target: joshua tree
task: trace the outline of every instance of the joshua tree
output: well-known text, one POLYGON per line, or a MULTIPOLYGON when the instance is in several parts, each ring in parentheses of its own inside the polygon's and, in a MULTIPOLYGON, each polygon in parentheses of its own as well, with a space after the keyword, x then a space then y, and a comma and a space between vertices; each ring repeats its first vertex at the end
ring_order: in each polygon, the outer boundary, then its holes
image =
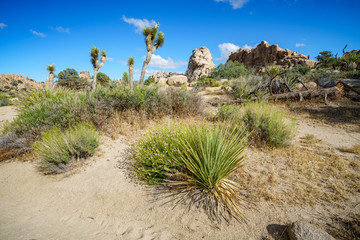
POLYGON ((94 46, 91 50, 90 53, 91 58, 91 62, 93 66, 94 72, 92 86, 92 92, 94 92, 96 88, 97 73, 100 68, 104 65, 107 54, 106 53, 103 49, 101 52, 101 55, 102 57, 100 61, 101 62, 99 66, 98 58, 99 60, 99 50, 98 48, 94 46))
POLYGON ((163 45, 165 41, 164 37, 164 33, 161 32, 157 33, 159 24, 158 22, 154 27, 150 28, 151 27, 147 27, 142 30, 143 35, 145 36, 145 40, 146 46, 148 52, 142 68, 140 80, 140 86, 143 85, 144 81, 146 68, 150 61, 153 53, 160 47, 163 46, 163 45))
POLYGON ((134 64, 135 62, 134 57, 130 56, 127 62, 127 63, 129 67, 129 77, 131 89, 133 86, 133 70, 134 64))
POLYGON ((49 75, 47 84, 49 88, 52 88, 53 87, 54 73, 56 70, 55 66, 53 63, 52 65, 48 65, 46 69, 48 72, 49 70, 49 75))

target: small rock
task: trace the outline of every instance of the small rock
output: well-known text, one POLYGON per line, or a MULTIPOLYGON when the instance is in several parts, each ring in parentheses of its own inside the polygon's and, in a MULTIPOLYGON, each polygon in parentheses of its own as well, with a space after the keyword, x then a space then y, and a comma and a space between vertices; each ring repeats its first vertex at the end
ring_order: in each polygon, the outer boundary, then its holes
POLYGON ((308 223, 297 221, 299 222, 294 222, 288 229, 288 234, 290 238, 290 240, 335 240, 334 238, 324 231, 308 223))

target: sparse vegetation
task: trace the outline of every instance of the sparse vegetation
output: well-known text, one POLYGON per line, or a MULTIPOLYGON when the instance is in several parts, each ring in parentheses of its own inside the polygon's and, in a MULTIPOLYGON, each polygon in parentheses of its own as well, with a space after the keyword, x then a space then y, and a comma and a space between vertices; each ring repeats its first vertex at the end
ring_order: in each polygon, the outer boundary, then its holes
POLYGON ((253 103, 247 103, 242 110, 239 106, 230 106, 224 105, 220 106, 217 116, 220 121, 230 121, 237 127, 241 129, 245 127, 250 134, 251 132, 251 139, 254 144, 259 146, 265 143, 270 146, 276 148, 288 145, 292 138, 295 126, 295 122, 293 119, 285 117, 285 112, 274 107, 269 104, 260 102, 253 103))
POLYGON ((65 131, 56 126, 52 127, 50 130, 43 132, 41 139, 37 141, 32 145, 41 160, 40 170, 47 174, 67 172, 71 166, 72 161, 81 158, 85 158, 94 153, 99 144, 99 134, 93 125, 85 122, 79 122, 65 131))
POLYGON ((11 102, 8 96, 2 95, 0 95, 0 107, 2 106, 6 106, 10 105, 11 102))
POLYGON ((210 75, 211 78, 218 79, 231 79, 238 78, 242 76, 246 76, 249 72, 249 70, 243 64, 236 61, 235 62, 231 61, 229 61, 224 64, 220 64, 210 75))

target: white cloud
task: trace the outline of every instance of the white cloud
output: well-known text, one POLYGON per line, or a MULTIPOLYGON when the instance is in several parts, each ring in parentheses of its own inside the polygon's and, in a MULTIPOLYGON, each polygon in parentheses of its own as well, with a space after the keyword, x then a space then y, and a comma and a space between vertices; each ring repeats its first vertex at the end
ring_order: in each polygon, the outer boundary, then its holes
POLYGON ((151 60, 149 64, 150 67, 155 67, 163 69, 175 69, 179 67, 187 65, 187 62, 183 61, 176 61, 169 57, 166 59, 163 58, 159 55, 153 54, 151 60))
POLYGON ((296 43, 295 46, 298 47, 305 47, 307 45, 303 43, 296 43))
POLYGON ((106 57, 107 62, 108 61, 112 61, 110 62, 114 61, 114 59, 110 57, 106 57))
POLYGON ((7 25, 3 23, 0 23, 0 29, 4 29, 3 28, 7 27, 7 25))
POLYGON ((240 47, 232 43, 223 43, 218 45, 221 55, 221 56, 222 57, 214 59, 217 61, 226 61, 232 52, 234 52, 241 48, 244 49, 251 49, 255 47, 246 44, 242 47, 240 47))
POLYGON ((135 26, 136 28, 136 32, 141 33, 142 29, 146 28, 147 27, 152 27, 156 25, 156 22, 153 20, 150 21, 146 19, 142 19, 128 18, 127 19, 125 15, 123 15, 122 19, 127 23, 135 26))
POLYGON ((238 9, 243 7, 245 3, 246 5, 246 3, 250 1, 248 0, 213 0, 216 2, 227 2, 231 5, 233 9, 238 9))
POLYGON ((68 28, 64 28, 61 26, 55 28, 51 27, 50 28, 50 29, 55 30, 61 33, 70 33, 70 29, 68 28))
POLYGON ((127 61, 123 60, 119 60, 118 62, 123 65, 126 66, 127 65, 127 61))
POLYGON ((30 32, 35 35, 42 37, 46 37, 46 34, 35 31, 31 29, 30 28, 30 32))

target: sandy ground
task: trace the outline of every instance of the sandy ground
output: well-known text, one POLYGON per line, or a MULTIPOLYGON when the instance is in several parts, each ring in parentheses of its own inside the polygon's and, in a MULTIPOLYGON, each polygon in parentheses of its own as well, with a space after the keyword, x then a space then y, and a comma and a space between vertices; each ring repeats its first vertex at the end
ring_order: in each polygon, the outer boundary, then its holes
POLYGON ((6 121, 11 120, 15 117, 17 116, 16 108, 13 106, 2 106, 4 107, 0 107, 0 125, 6 121))
MULTIPOLYGON (((0 163, 0 239, 34 239, 38 240, 53 239, 59 240, 64 239, 261 239, 267 236, 278 236, 285 229, 285 225, 297 220, 318 221, 339 211, 330 206, 318 205, 308 207, 286 206, 264 201, 257 204, 255 209, 246 210, 247 223, 233 221, 229 224, 224 223, 220 225, 211 224, 205 214, 200 210, 193 209, 189 212, 182 206, 173 209, 171 204, 161 205, 161 202, 154 201, 153 189, 135 182, 129 175, 128 165, 132 163, 128 153, 130 147, 129 142, 121 135, 115 140, 104 136, 99 150, 92 158, 88 159, 86 164, 67 174, 52 176, 44 176, 38 171, 34 162, 27 162, 11 161, 0 163)), ((325 126, 314 125, 310 120, 300 120, 298 137, 313 134, 329 145, 351 146, 359 143, 360 133, 349 133, 342 129, 325 126)), ((12 108, 0 108, 0 112, 5 109, 9 113, 14 114, 12 108)), ((342 211, 352 211, 347 208, 342 211)))

